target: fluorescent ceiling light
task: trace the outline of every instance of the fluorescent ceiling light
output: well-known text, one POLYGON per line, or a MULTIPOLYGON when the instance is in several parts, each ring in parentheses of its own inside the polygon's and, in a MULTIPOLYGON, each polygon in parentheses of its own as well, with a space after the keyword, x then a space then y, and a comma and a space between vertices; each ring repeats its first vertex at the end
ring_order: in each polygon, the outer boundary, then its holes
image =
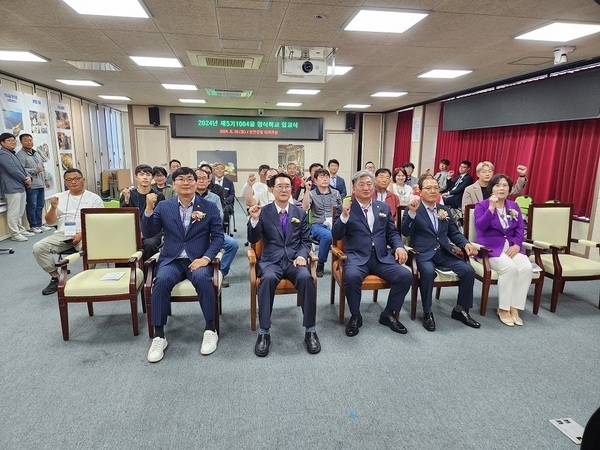
POLYGON ((0 51, 0 60, 6 61, 29 62, 48 62, 48 60, 35 54, 31 52, 23 51, 0 51))
POLYGON ((402 96, 407 94, 407 92, 387 92, 381 91, 383 92, 378 92, 371 95, 373 97, 387 97, 394 98, 402 96))
POLYGON ((100 97, 107 100, 118 100, 129 101, 132 99, 130 98, 125 96, 113 95, 99 95, 99 97, 100 97))
POLYGON ((350 66, 340 66, 336 65, 334 70, 332 66, 328 66, 327 74, 330 75, 344 75, 348 72, 354 67, 350 66))
POLYGON ((515 37, 515 39, 544 41, 557 42, 567 42, 582 37, 590 35, 595 33, 600 32, 600 24, 594 24, 568 23, 562 22, 555 22, 534 30, 515 37))
POLYGON ((348 104, 343 106, 345 108, 358 109, 362 109, 370 107, 372 105, 360 104, 348 104))
POLYGON ((202 99, 181 98, 180 98, 179 101, 183 103, 191 103, 202 104, 206 103, 206 100, 202 99))
POLYGON ((121 71, 121 69, 117 66, 112 63, 108 62, 83 61, 67 60, 63 60, 67 63, 82 70, 87 70, 110 71, 121 71))
POLYGON ((101 86, 101 84, 91 80, 78 80, 60 79, 55 80, 57 81, 68 85, 75 86, 101 86))
POLYGON ((319 93, 321 91, 318 89, 290 89, 285 93, 289 94, 298 95, 315 95, 319 93))
POLYGON ((140 66, 149 67, 160 67, 179 68, 183 67, 179 60, 176 58, 150 57, 133 56, 129 56, 133 61, 140 66))
POLYGON ((162 85, 165 89, 174 90, 197 90, 197 86, 193 85, 183 84, 175 84, 161 83, 162 85))
POLYGON ((280 102, 276 103, 276 106, 289 107, 298 107, 302 105, 302 103, 294 102, 280 102))
POLYGON ((418 78, 439 78, 450 79, 465 75, 472 72, 471 70, 451 70, 437 69, 433 69, 418 76, 418 78))
POLYGON ((103 0, 99 1, 95 0, 62 0, 78 13, 84 15, 96 15, 122 17, 145 18, 149 18, 149 16, 144 8, 138 0, 103 0))
POLYGON ((343 30, 350 31, 385 32, 388 33, 402 33, 429 15, 425 13, 419 13, 392 11, 360 10, 359 12, 343 30))

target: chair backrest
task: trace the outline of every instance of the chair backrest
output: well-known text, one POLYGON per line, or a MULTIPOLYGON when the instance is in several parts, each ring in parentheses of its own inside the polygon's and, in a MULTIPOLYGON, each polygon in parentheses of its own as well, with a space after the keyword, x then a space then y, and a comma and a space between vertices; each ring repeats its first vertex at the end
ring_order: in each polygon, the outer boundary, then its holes
POLYGON ((141 240, 139 212, 139 208, 85 208, 81 210, 82 230, 82 246, 85 253, 84 258, 87 263, 93 263, 128 259, 136 252, 141 249, 141 240))
POLYGON ((464 217, 463 229, 463 233, 469 242, 477 242, 476 235, 474 216, 474 212, 475 204, 470 204, 465 206, 464 217))
POLYGON ((524 196, 518 196, 515 200, 515 201, 518 205, 523 215, 528 215, 528 211, 530 206, 533 201, 533 198, 527 195, 522 195, 524 196))
POLYGON ((527 227, 527 238, 534 241, 536 240, 546 242, 558 246, 569 248, 572 226, 572 213, 573 205, 569 203, 545 203, 541 204, 532 204, 530 208, 527 227))

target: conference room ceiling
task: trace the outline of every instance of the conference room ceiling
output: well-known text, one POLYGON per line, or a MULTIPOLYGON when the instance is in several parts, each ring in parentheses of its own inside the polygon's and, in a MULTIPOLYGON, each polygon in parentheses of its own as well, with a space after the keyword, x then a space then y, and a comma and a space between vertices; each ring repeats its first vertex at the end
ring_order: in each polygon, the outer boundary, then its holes
POLYGON ((1 72, 100 103, 182 106, 178 98, 205 99, 207 103, 195 108, 292 109, 274 106, 278 102, 303 102, 299 110, 324 111, 344 110, 343 106, 349 103, 370 104, 364 112, 382 112, 420 103, 456 92, 501 80, 554 67, 553 48, 562 45, 574 45, 577 49, 568 55, 569 63, 600 58, 600 33, 566 43, 516 40, 515 36, 555 20, 600 23, 600 5, 593 0, 324 0, 142 0, 152 18, 141 19, 80 15, 61 0, 1 0, 0 50, 32 51, 48 59, 47 63, 0 62, 1 72), (351 66, 353 70, 324 84, 278 82, 277 52, 280 45, 337 47, 336 65, 351 66), (429 12, 428 16, 403 34, 343 31, 347 21, 361 8, 395 8, 429 12), (263 58, 258 69, 201 68, 191 64, 187 51, 201 51, 228 54, 260 54, 263 58), (177 57, 184 68, 150 68, 137 66, 128 56, 177 57), (423 79, 416 76, 434 68, 473 70, 470 74, 454 79, 423 79), (122 71, 79 70, 64 60, 110 62, 122 71), (205 88, 254 91, 250 98, 223 98, 206 96, 205 88), (62 85, 55 79, 90 79, 100 83, 101 87, 79 87, 62 85), (167 90, 160 83, 195 84, 200 89, 196 92, 167 90), (289 88, 321 89, 315 97, 285 94, 289 88), (404 91, 409 93, 399 98, 376 98, 370 96, 377 91, 404 91), (112 102, 101 99, 97 95, 121 95, 130 97, 131 101, 112 102))

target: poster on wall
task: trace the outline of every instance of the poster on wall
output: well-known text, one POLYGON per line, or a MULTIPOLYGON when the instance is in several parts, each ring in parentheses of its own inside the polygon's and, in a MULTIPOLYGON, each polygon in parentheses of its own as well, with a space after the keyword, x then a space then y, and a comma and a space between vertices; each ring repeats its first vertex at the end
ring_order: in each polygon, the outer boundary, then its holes
POLYGON ((278 147, 278 161, 279 167, 285 170, 287 164, 292 163, 296 164, 297 168, 297 172, 299 176, 303 175, 305 171, 304 153, 305 153, 304 145, 287 144, 283 145, 281 143, 278 147))
POLYGON ((224 164, 225 170, 225 176, 232 181, 238 181, 237 166, 237 151, 229 151, 217 150, 215 151, 197 151, 197 162, 198 166, 207 163, 214 167, 215 164, 219 162, 224 164))
POLYGON ((50 181, 46 184, 45 197, 47 199, 51 197, 57 192, 57 188, 60 188, 60 184, 57 179, 55 153, 53 152, 52 139, 50 129, 48 103, 46 99, 27 94, 23 94, 24 118, 24 131, 32 135, 34 143, 34 149, 42 158, 47 177, 50 181))
POLYGON ((60 164, 61 180, 65 170, 75 167, 74 160, 74 154, 72 141, 71 118, 70 105, 62 103, 53 103, 53 119, 55 120, 56 140, 60 164))

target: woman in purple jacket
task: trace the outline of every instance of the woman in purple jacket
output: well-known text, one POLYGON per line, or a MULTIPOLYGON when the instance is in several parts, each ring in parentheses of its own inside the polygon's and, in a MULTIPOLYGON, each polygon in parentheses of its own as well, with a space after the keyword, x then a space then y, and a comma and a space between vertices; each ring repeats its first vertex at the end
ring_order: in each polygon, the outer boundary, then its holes
POLYGON ((532 265, 522 249, 522 245, 524 238, 524 226, 522 214, 517 203, 507 198, 513 186, 513 182, 506 174, 497 174, 490 181, 491 197, 476 204, 474 211, 477 244, 478 243, 493 250, 490 255, 490 264, 493 269, 498 272, 498 284, 499 308, 497 313, 501 322, 508 326, 524 325, 519 315, 519 311, 524 309, 528 290, 531 283, 532 271, 532 265))

